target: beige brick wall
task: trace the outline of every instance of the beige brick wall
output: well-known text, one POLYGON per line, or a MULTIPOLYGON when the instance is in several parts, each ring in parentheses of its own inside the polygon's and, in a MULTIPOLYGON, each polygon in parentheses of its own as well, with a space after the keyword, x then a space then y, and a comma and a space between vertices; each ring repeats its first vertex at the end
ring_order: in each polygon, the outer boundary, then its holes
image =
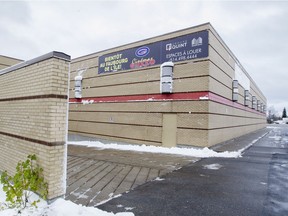
POLYGON ((37 162, 44 170, 44 176, 45 180, 48 184, 49 190, 48 199, 52 199, 56 197, 63 196, 66 190, 65 185, 66 178, 64 175, 66 167, 66 162, 65 158, 66 150, 66 145, 52 146, 47 146, 32 142, 23 140, 19 140, 18 138, 0 135, 1 151, 0 169, 3 171, 7 170, 10 175, 14 174, 17 163, 21 160, 24 161, 29 154, 36 154, 38 158, 37 162))
POLYGON ((66 174, 66 154, 67 120, 68 82, 70 57, 64 54, 59 55, 56 51, 46 55, 27 62, 25 66, 20 67, 10 71, 0 71, 0 82, 4 84, 0 86, 0 144, 1 148, 0 155, 0 170, 7 170, 9 174, 13 174, 19 160, 25 160, 29 154, 37 154, 39 164, 44 170, 44 177, 48 184, 49 189, 48 200, 65 194, 66 174))
POLYGON ((22 62, 22 60, 14 58, 13 58, 6 56, 0 55, 0 70, 11 66, 16 64, 22 62))
MULTIPOLYGON (((266 114, 251 109, 251 105, 247 107, 244 106, 244 88, 240 83, 239 85, 238 102, 231 102, 232 98, 232 82, 235 77, 235 66, 239 62, 233 54, 212 27, 211 29, 211 33, 209 38, 211 47, 209 50, 209 58, 211 61, 209 73, 211 77, 209 89, 214 93, 229 100, 213 101, 209 102, 209 121, 208 128, 209 132, 208 137, 208 147, 216 144, 245 134, 262 128, 266 126, 266 114)), ((252 95, 257 97, 265 106, 267 102, 266 98, 246 71, 242 68, 243 72, 250 81, 250 100, 252 100, 252 95)))
MULTIPOLYGON (((112 97, 111 101, 104 101, 100 99, 92 104, 70 103, 69 132, 109 140, 141 144, 162 145, 163 114, 177 114, 177 144, 197 146, 210 146, 215 144, 209 136, 216 131, 230 133, 229 136, 222 136, 215 140, 228 139, 264 126, 265 114, 256 112, 250 108, 244 106, 244 87, 239 84, 239 98, 238 102, 232 102, 232 82, 235 77, 235 65, 240 63, 210 24, 205 24, 194 28, 190 28, 122 46, 74 59, 71 64, 70 99, 74 99, 74 78, 77 74, 77 70, 83 68, 87 69, 83 76, 83 86, 82 93, 83 99, 103 98, 112 97), (148 67, 101 74, 98 74, 98 66, 99 56, 149 44, 158 41, 169 39, 207 29, 209 33, 209 56, 206 58, 175 62, 173 80, 173 95, 191 95, 180 99, 153 99, 153 95, 159 96, 160 80, 160 65, 148 67), (131 96, 148 95, 150 100, 133 100, 131 96), (200 98, 207 95, 212 97, 207 100, 201 100, 200 98), (127 100, 116 101, 122 97, 127 98, 127 100), (231 133, 230 129, 242 131, 231 133)), ((260 99, 266 105, 266 99, 249 75, 245 70, 244 72, 251 81, 250 93, 260 99)))
MULTIPOLYGON (((159 66, 141 70, 133 70, 128 73, 121 73, 98 75, 98 67, 93 69, 88 69, 83 75, 83 97, 100 97, 129 95, 150 94, 159 94, 160 70, 159 66)), ((192 64, 188 62, 184 63, 181 62, 175 65, 174 72, 174 88, 173 92, 184 92, 207 91, 208 87, 209 61, 205 61, 203 62, 196 62, 192 64)), ((78 74, 72 71, 71 76, 71 87, 74 88, 74 77, 78 74)), ((71 88, 70 94, 70 98, 74 98, 74 90, 71 88)))
MULTIPOLYGON (((209 142, 208 146, 211 146, 227 140, 232 139, 251 132, 258 130, 264 127, 265 127, 266 124, 257 124, 255 125, 245 125, 241 127, 235 128, 227 128, 217 129, 209 131, 209 142)), ((248 142, 247 145, 249 144, 248 142)))

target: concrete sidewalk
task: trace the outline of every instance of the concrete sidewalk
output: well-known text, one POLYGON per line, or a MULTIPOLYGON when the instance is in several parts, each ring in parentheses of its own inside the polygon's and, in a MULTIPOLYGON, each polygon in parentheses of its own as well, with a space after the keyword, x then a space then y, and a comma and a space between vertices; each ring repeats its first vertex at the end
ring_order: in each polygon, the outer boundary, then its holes
POLYGON ((87 206, 93 206, 103 201, 108 199, 112 196, 116 196, 132 189, 147 182, 162 176, 168 173, 192 162, 195 162, 199 158, 177 155, 173 155, 137 152, 129 151, 123 151, 111 149, 99 149, 91 147, 68 145, 68 152, 67 177, 67 187, 65 199, 87 206))
POLYGON ((272 128, 268 127, 245 135, 229 140, 225 142, 220 143, 210 148, 213 149, 215 151, 221 152, 228 151, 237 151, 239 150, 247 147, 247 145, 252 143, 272 130, 270 129, 272 128))
POLYGON ((116 212, 131 211, 136 215, 158 215, 156 216, 185 215, 227 215, 242 216, 275 215, 288 215, 288 200, 287 196, 288 190, 287 178, 288 172, 288 158, 287 154, 288 146, 288 125, 272 125, 274 126, 230 141, 217 146, 215 150, 228 150, 241 148, 252 142, 267 132, 265 136, 253 144, 250 148, 245 151, 243 157, 235 159, 223 158, 211 158, 203 159, 195 163, 188 164, 181 169, 165 175, 163 181, 158 181, 148 182, 123 195, 104 204, 97 207, 104 210, 116 212))

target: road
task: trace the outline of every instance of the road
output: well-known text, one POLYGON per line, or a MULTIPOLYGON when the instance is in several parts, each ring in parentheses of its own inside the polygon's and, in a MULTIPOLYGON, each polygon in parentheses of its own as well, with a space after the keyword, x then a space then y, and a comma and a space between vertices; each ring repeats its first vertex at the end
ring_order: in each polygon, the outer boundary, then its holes
POLYGON ((268 127, 269 132, 245 151, 242 157, 236 159, 230 158, 209 158, 203 159, 195 163, 191 163, 178 170, 164 176, 162 181, 151 181, 139 186, 133 190, 98 207, 99 208, 107 211, 122 212, 126 210, 132 212, 137 216, 152 215, 158 216, 191 215, 202 216, 206 215, 261 216, 275 215, 284 216, 288 216, 288 156, 287 152, 288 148, 288 125, 275 125, 268 127))

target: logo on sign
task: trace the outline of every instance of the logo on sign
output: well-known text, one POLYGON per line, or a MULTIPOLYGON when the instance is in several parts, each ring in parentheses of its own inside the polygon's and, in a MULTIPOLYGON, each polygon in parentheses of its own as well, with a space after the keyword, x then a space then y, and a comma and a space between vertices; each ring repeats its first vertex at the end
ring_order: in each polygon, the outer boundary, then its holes
POLYGON ((145 46, 143 47, 138 48, 135 52, 135 55, 138 57, 144 57, 149 54, 150 50, 149 47, 145 46))
POLYGON ((185 41, 181 41, 173 43, 166 44, 166 51, 168 51, 180 48, 186 47, 187 43, 186 39, 185 41))
POLYGON ((202 45, 202 37, 198 37, 197 39, 195 38, 192 39, 191 44, 192 42, 192 47, 198 46, 202 45))

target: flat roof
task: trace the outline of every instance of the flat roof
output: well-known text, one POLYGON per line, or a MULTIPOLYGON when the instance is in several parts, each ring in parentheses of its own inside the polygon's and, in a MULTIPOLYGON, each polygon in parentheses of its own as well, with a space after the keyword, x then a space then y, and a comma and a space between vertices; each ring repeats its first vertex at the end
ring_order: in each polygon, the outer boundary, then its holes
POLYGON ((36 63, 53 57, 66 60, 71 60, 71 57, 68 55, 64 53, 56 51, 51 51, 53 52, 48 53, 30 60, 22 62, 19 63, 10 67, 0 70, 0 75, 2 75, 6 73, 8 73, 15 70, 28 66, 36 63))

